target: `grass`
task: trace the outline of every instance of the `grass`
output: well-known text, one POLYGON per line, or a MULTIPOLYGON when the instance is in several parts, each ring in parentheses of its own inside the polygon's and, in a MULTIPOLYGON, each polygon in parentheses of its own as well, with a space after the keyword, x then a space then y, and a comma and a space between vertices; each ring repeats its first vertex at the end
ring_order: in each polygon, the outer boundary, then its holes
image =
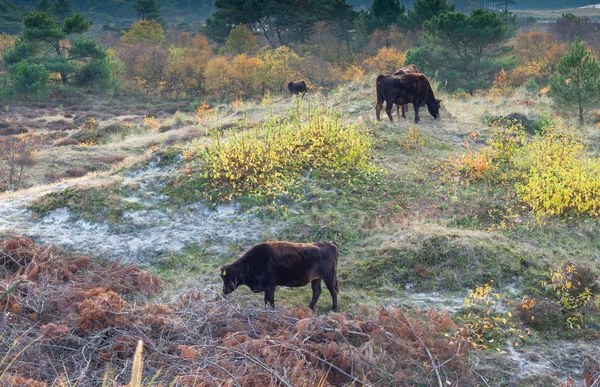
POLYGON ((72 211, 72 216, 93 222, 99 222, 108 221, 114 223, 118 223, 124 211, 137 211, 143 209, 144 205, 135 201, 129 201, 123 200, 123 197, 133 194, 132 188, 122 187, 117 181, 106 186, 83 187, 72 186, 60 191, 47 194, 36 199, 29 207, 37 217, 42 217, 55 210, 62 208, 66 208, 72 211))
MULTIPOLYGON (((285 189, 272 196, 259 196, 242 193, 235 198, 241 209, 260 219, 265 232, 260 239, 305 242, 320 240, 334 240, 340 248, 339 277, 341 310, 350 315, 360 315, 362 311, 387 302, 410 304, 418 293, 437 294, 447 304, 466 296, 468 289, 492 280, 500 293, 514 306, 525 294, 541 296, 540 282, 548 276, 548 269, 566 261, 583 264, 599 273, 600 223, 590 218, 570 219, 548 218, 541 224, 517 198, 511 184, 491 180, 455 181, 445 166, 449 157, 466 151, 464 144, 471 132, 481 132, 473 146, 477 151, 492 134, 492 129, 484 123, 486 117, 518 112, 534 118, 542 114, 554 114, 547 96, 531 96, 520 89, 509 95, 493 98, 482 94, 457 100, 439 93, 443 100, 442 120, 436 121, 424 114, 421 124, 411 128, 411 110, 407 121, 399 120, 394 124, 374 121, 371 84, 364 83, 348 98, 346 90, 299 103, 336 104, 339 111, 353 113, 340 116, 341 124, 362 123, 371 143, 370 161, 383 172, 353 178, 314 168, 295 177, 285 189), (521 103, 525 99, 533 101, 534 105, 521 103)), ((169 171, 181 168, 172 181, 181 180, 158 192, 170 194, 169 211, 183 210, 190 203, 207 200, 207 189, 212 189, 207 178, 190 179, 178 158, 189 146, 185 137, 181 143, 165 144, 169 135, 187 136, 193 129, 195 146, 202 149, 214 145, 215 135, 211 135, 211 127, 230 128, 222 131, 220 140, 237 135, 244 127, 236 113, 223 110, 218 115, 202 122, 195 128, 176 128, 165 133, 147 131, 125 138, 116 136, 98 147, 85 149, 68 148, 65 153, 74 161, 74 153, 122 151, 131 156, 110 172, 92 174, 87 181, 101 180, 98 186, 74 188, 48 195, 33 204, 32 209, 40 216, 60 207, 69 207, 76 216, 89 220, 117 222, 127 206, 140 206, 124 199, 136 193, 110 181, 110 174, 118 174, 148 166, 169 171)), ((207 294, 220 291, 219 267, 234 260, 247 246, 223 243, 216 234, 214 239, 200 246, 189 246, 182 251, 165 256, 151 269, 164 280, 166 287, 160 298, 170 299, 191 288, 207 294)), ((292 104, 280 100, 276 105, 260 106, 245 105, 244 118, 260 140, 265 123, 269 115, 285 115, 292 104)), ((283 307, 307 306, 311 297, 310 287, 277 289, 276 305, 283 307)), ((554 333, 563 338, 590 338, 589 333, 570 334, 550 326, 540 337, 525 344, 534 350, 552 341, 554 333)), ((324 289, 316 309, 318 315, 328 313, 331 303, 328 291, 324 289)), ((262 296, 241 287, 231 298, 262 300, 262 296)), ((597 128, 589 126, 582 131, 590 140, 596 137, 597 128)), ((498 375, 498 368, 485 374, 490 382, 498 375)), ((200 176, 203 165, 199 162, 192 171, 200 176)), ((181 115, 177 120, 184 123, 187 118, 181 115)))

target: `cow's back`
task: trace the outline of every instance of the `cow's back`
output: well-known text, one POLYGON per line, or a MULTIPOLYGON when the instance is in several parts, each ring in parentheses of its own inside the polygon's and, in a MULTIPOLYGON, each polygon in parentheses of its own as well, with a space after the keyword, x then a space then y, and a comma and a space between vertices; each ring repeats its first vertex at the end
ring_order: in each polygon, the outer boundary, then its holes
POLYGON ((429 81, 425 75, 418 73, 414 74, 407 74, 400 76, 386 76, 380 79, 377 84, 378 93, 382 93, 385 97, 385 99, 389 99, 393 101, 399 101, 402 103, 411 103, 417 101, 422 102, 428 100, 432 93, 429 81))
POLYGON ((267 242, 256 247, 260 247, 261 253, 269 257, 265 269, 267 269, 278 285, 287 286, 303 286, 315 279, 322 278, 324 273, 331 271, 335 272, 337 265, 337 247, 329 243, 323 243, 305 244, 286 242, 267 242))

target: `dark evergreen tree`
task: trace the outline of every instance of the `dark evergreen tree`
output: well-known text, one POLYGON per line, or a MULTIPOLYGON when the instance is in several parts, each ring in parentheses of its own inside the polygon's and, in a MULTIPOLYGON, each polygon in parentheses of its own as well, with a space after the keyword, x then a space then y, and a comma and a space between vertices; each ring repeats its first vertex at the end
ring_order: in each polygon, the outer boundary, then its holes
POLYGON ((497 14, 479 9, 472 12, 470 16, 457 12, 448 12, 434 17, 429 21, 423 22, 423 31, 426 44, 407 53, 407 63, 414 63, 421 69, 429 73, 438 72, 440 78, 452 88, 463 87, 471 91, 477 88, 485 87, 503 67, 506 71, 516 66, 515 57, 507 56, 513 48, 506 45, 509 29, 497 14))
POLYGON ((374 0, 369 9, 360 13, 357 23, 358 28, 364 36, 368 36, 374 31, 378 29, 384 29, 392 24, 404 25, 405 23, 406 12, 405 7, 401 5, 399 0, 374 0))
POLYGON ((215 6, 218 10, 208 18, 202 32, 218 42, 224 43, 232 27, 241 24, 245 25, 254 32, 262 35, 271 46, 306 41, 310 36, 313 24, 318 21, 337 22, 342 34, 348 34, 352 28, 351 24, 355 16, 355 12, 342 0, 216 0, 215 6))
POLYGON ((322 7, 321 20, 327 21, 332 24, 339 34, 340 40, 344 41, 348 52, 351 53, 351 32, 354 27, 354 23, 358 15, 358 13, 344 0, 330 0, 324 2, 322 7))
POLYGON ((22 29, 22 18, 30 11, 24 6, 19 6, 15 5, 7 0, 3 0, 5 1, 0 2, 0 33, 7 33, 13 35, 19 34, 22 29))
POLYGON ((65 19, 66 19, 73 14, 69 0, 57 0, 55 4, 55 11, 56 19, 58 23, 63 23, 65 19))
POLYGON ((581 42, 577 41, 573 43, 570 50, 559 62, 556 76, 550 78, 551 91, 551 95, 558 107, 566 112, 577 110, 579 117, 579 123, 583 126, 584 120, 584 113, 591 109, 595 111, 599 107, 600 93, 600 66, 595 58, 585 47, 581 42))
POLYGON ((161 5, 154 0, 138 0, 137 4, 133 5, 134 8, 137 12, 139 19, 144 20, 160 20, 161 12, 161 5))
POLYGON ((50 0, 39 0, 36 5, 35 7, 36 11, 41 12, 43 12, 52 18, 55 14, 55 4, 50 0))
POLYGON ((408 16, 412 27, 417 29, 421 28, 424 22, 430 20, 434 17, 444 13, 451 12, 455 10, 454 4, 448 6, 447 0, 416 0, 414 4, 413 9, 408 12, 408 16))
MULTIPOLYGON (((92 22, 85 20, 81 14, 76 13, 65 19, 61 28, 53 19, 43 12, 34 12, 24 17, 23 21, 24 29, 17 40, 15 47, 3 53, 3 62, 12 75, 20 65, 21 70, 30 68, 23 66, 22 61, 34 65, 41 65, 50 73, 59 73, 62 84, 66 84, 72 82, 79 85, 106 85, 111 79, 110 64, 106 51, 90 38, 85 38, 71 41, 70 47, 63 44, 66 38, 73 35, 78 35, 87 32, 92 22)), ((36 73, 41 73, 36 69, 36 73)), ((38 67, 30 67, 34 69, 38 67)))

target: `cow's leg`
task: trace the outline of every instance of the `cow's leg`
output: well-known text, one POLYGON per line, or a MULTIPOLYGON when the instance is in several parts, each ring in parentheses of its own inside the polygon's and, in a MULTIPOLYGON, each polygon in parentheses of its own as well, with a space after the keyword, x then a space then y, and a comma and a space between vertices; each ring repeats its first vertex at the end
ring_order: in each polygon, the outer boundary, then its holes
POLYGON ((420 104, 418 101, 414 101, 413 104, 415 112, 415 117, 414 121, 415 123, 419 123, 420 122, 419 113, 420 104))
POLYGON ((270 286, 266 288, 265 293, 264 302, 265 300, 265 305, 269 305, 273 308, 275 307, 274 300, 274 298, 275 286, 270 286))
POLYGON ((335 275, 331 276, 331 277, 324 279, 326 285, 331 295, 332 299, 332 308, 333 310, 337 310, 338 304, 337 300, 337 296, 339 292, 339 289, 335 275))
POLYGON ((406 115, 405 114, 407 110, 407 106, 408 105, 405 104, 401 105, 402 109, 402 117, 406 119, 406 115))
POLYGON ((376 117, 379 122, 381 120, 380 115, 380 111, 381 111, 383 107, 382 104, 381 104, 377 102, 375 107, 376 113, 376 117))
POLYGON ((321 279, 316 279, 311 282, 312 290, 313 293, 311 302, 310 303, 309 307, 311 310, 314 309, 322 290, 321 287, 321 279))
POLYGON ((400 109, 401 105, 400 104, 396 104, 397 108, 397 115, 400 115, 400 109))
POLYGON ((393 118, 391 112, 392 112, 393 102, 389 101, 386 101, 386 106, 385 111, 386 109, 386 114, 387 114, 390 121, 393 122, 393 118))

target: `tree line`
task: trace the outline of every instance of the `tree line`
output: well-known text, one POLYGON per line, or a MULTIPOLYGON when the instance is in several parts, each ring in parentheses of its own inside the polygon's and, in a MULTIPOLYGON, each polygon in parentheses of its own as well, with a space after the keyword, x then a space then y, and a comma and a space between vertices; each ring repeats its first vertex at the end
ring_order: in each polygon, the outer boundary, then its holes
MULTIPOLYGON (((0 4, 0 16, 22 11, 21 22, 14 15, 11 23, 20 24, 20 34, 0 34, 0 50, 3 60, 0 68, 1 94, 8 97, 42 97, 50 93, 68 96, 76 93, 102 91, 150 94, 173 98, 252 98, 283 90, 288 81, 298 78, 307 80, 312 87, 334 87, 342 81, 359 79, 366 73, 392 73, 405 63, 413 63, 449 91, 460 89, 468 92, 495 87, 527 85, 533 89, 550 85, 550 78, 560 70, 559 61, 574 41, 585 41, 585 52, 600 47, 600 28, 588 19, 565 13, 547 32, 526 32, 530 25, 521 23, 508 11, 494 12, 478 8, 466 14, 445 0, 416 0, 408 10, 399 0, 374 0, 368 8, 358 11, 344 0, 215 0, 216 11, 197 32, 182 29, 163 21, 163 6, 155 0, 138 0, 130 5, 137 21, 122 31, 104 31, 92 39, 88 33, 93 22, 74 10, 69 0, 39 0, 32 11, 4 0, 0 4)), ((571 94, 569 101, 586 99, 580 95, 571 94)), ((570 84, 570 78, 564 74, 565 84, 570 84)), ((555 82, 554 89, 559 90, 562 86, 555 82)), ((593 55, 585 61, 595 62, 593 55)))

